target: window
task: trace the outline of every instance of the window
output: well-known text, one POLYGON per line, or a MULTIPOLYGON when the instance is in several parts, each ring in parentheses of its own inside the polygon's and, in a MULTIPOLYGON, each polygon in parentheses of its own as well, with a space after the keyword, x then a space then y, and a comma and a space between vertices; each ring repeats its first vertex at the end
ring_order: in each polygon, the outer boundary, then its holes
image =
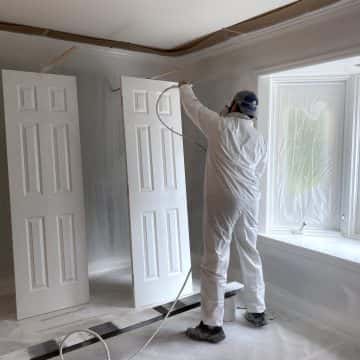
POLYGON ((288 231, 299 229, 304 222, 308 232, 322 232, 331 233, 341 231, 344 235, 357 237, 360 233, 360 196, 359 141, 359 116, 360 76, 349 76, 282 75, 267 77, 268 115, 269 120, 267 128, 269 147, 269 160, 266 198, 267 202, 265 218, 267 231, 288 231))

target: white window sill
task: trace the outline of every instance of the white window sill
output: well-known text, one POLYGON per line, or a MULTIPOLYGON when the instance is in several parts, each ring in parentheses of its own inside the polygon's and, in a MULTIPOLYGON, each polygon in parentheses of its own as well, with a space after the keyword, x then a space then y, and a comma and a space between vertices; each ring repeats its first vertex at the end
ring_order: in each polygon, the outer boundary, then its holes
POLYGON ((337 259, 344 260, 350 264, 360 264, 360 240, 346 238, 340 235, 336 236, 305 235, 285 234, 262 233, 258 235, 264 239, 264 241, 271 240, 275 242, 279 245, 284 244, 295 248, 308 250, 315 253, 329 256, 337 259))

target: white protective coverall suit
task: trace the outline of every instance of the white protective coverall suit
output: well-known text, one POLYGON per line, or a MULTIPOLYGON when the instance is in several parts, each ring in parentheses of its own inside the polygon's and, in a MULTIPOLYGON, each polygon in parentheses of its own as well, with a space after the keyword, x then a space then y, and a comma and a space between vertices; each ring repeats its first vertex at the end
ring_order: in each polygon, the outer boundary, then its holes
POLYGON ((230 257, 230 246, 232 239, 235 241, 244 285, 244 298, 248 311, 252 313, 261 313, 265 311, 265 289, 260 255, 256 247, 258 227, 258 215, 260 195, 259 181, 265 169, 266 157, 266 148, 263 137, 253 126, 253 121, 245 115, 240 113, 229 113, 224 117, 209 109, 200 103, 194 94, 191 85, 182 85, 180 89, 182 105, 187 115, 202 132, 206 136, 208 145, 206 161, 204 192, 204 216, 203 229, 204 251, 201 267, 201 283, 202 319, 208 326, 222 326, 224 310, 224 294, 230 257))

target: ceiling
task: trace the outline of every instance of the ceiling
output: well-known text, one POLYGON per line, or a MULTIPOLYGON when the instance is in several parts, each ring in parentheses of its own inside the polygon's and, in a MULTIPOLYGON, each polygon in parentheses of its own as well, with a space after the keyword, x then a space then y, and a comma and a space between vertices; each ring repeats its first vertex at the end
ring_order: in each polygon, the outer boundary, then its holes
MULTIPOLYGON (((274 21, 283 21, 286 17, 284 9, 295 8, 295 15, 310 11, 337 0, 221 0, 112 0, 0 0, 0 22, 5 23, 18 24, 36 27, 36 31, 32 29, 26 28, 0 26, 2 30, 31 33, 50 37, 76 41, 76 39, 63 36, 62 32, 100 39, 109 39, 103 46, 117 47, 114 41, 123 42, 123 49, 129 43, 143 46, 143 52, 147 49, 169 51, 178 48, 209 35, 218 32, 216 41, 221 42, 232 36, 238 35, 235 28, 226 32, 220 30, 272 12, 282 12, 282 16, 275 15, 274 21)), ((262 23, 262 27, 271 25, 268 20, 262 23)), ((89 42, 87 38, 79 39, 79 42, 89 42)), ((210 39, 208 46, 213 45, 215 39, 210 39)), ((287 17, 294 16, 293 10, 287 17)), ((250 26, 250 31, 254 28, 250 26)))
POLYGON ((253 1, 235 0, 152 0, 64 0, 60 1, 52 0, 2 0, 0 4, 0 21, 29 25, 96 37, 124 41, 159 48, 172 48, 183 44, 209 33, 248 19, 296 1, 292 0, 257 0, 253 1))

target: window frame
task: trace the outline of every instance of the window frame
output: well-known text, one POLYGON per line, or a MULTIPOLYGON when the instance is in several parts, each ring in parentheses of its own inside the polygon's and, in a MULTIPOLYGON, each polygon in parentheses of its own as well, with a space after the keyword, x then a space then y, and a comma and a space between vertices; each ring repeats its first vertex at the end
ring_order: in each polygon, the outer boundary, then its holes
POLYGON ((360 74, 352 75, 348 83, 349 93, 349 99, 347 111, 347 127, 347 137, 348 141, 347 148, 350 153, 350 157, 347 161, 345 173, 348 177, 348 181, 347 188, 344 188, 343 193, 344 198, 343 205, 344 227, 342 232, 344 236, 360 240, 360 233, 356 233, 356 215, 360 216, 360 134, 360 74))
POLYGON ((273 190, 275 173, 273 165, 275 160, 276 138, 275 116, 276 112, 276 98, 279 85, 284 84, 300 84, 305 82, 320 83, 343 82, 345 86, 345 112, 343 142, 342 156, 343 172, 341 190, 341 214, 339 231, 331 231, 315 226, 305 228, 306 234, 316 236, 339 236, 340 232, 343 236, 360 239, 360 235, 355 232, 357 210, 360 206, 357 202, 360 192, 360 79, 360 75, 264 75, 259 77, 258 86, 260 103, 257 127, 263 133, 268 145, 268 162, 266 172, 262 181, 263 205, 260 211, 260 230, 266 233, 289 233, 291 229, 287 226, 274 226, 272 211, 275 198, 273 190))

